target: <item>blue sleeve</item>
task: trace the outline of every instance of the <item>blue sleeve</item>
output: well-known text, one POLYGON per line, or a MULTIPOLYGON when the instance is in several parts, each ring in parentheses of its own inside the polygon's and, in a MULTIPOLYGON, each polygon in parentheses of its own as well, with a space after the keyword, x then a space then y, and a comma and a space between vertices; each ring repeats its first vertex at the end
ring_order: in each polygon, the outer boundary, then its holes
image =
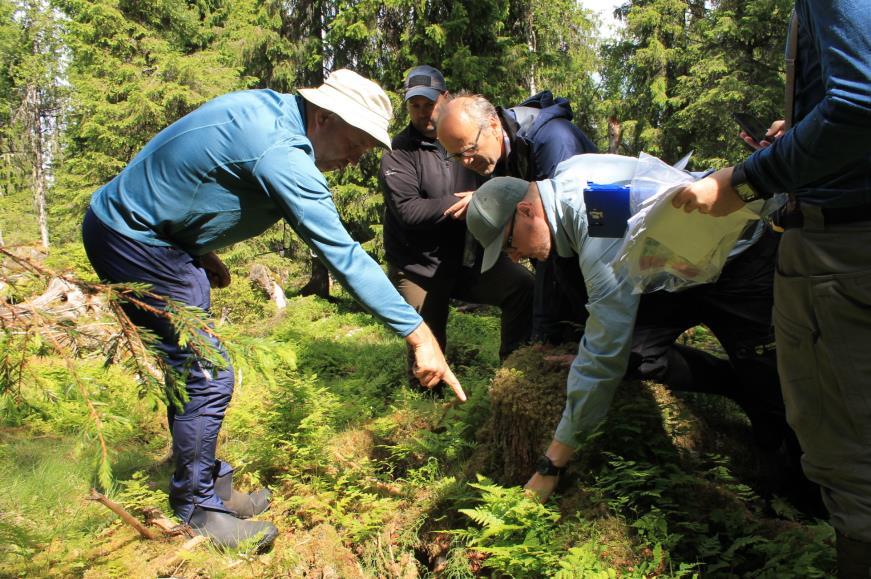
POLYGON ((415 310, 407 304, 389 281, 380 266, 349 235, 341 222, 326 181, 309 156, 299 149, 288 146, 276 146, 265 153, 258 162, 254 170, 255 177, 267 193, 277 204, 290 225, 324 262, 338 281, 369 311, 402 336, 406 336, 419 326, 422 320, 415 310))
POLYGON ((580 154, 597 152, 596 147, 582 131, 567 119, 559 118, 547 123, 540 129, 532 143, 532 148, 536 173, 533 179, 537 181, 554 177, 557 165, 567 159, 580 154))
POLYGON ((797 191, 858 161, 871 152, 871 26, 871 13, 866 2, 861 0, 814 0, 796 3, 801 27, 806 27, 818 53, 825 92, 824 98, 786 134, 770 146, 755 153, 744 162, 744 167, 751 184, 769 193, 797 191))
POLYGON ((567 382, 567 398, 566 405, 554 436, 555 440, 576 449, 581 445, 585 436, 606 416, 616 390, 622 380, 627 368, 639 298, 631 290, 631 284, 619 282, 609 264, 621 241, 617 239, 588 238, 583 234, 581 243, 579 259, 588 294, 587 308, 590 314, 575 358, 571 366, 567 382))

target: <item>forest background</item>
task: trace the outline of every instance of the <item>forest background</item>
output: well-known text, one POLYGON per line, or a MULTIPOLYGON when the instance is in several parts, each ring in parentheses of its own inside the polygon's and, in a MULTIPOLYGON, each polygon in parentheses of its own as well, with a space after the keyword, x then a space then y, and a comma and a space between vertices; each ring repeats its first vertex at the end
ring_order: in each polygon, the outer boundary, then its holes
MULTIPOLYGON (((231 289, 214 292, 214 312, 241 376, 221 446, 248 487, 267 482, 277 493, 272 519, 284 533, 271 554, 197 552, 169 559, 178 543, 140 541, 99 506, 82 502, 94 484, 136 514, 165 506, 166 444, 163 391, 129 364, 113 364, 112 337, 83 347, 80 337, 100 322, 85 317, 60 328, 2 326, 0 363, 0 575, 113 576, 171 571, 178 575, 448 576, 690 576, 824 576, 832 564, 829 525, 804 517, 779 497, 763 496, 758 462, 746 461, 748 424, 726 401, 675 397, 654 384, 636 385, 645 395, 621 396, 610 420, 589 441, 591 460, 574 466, 574 487, 546 506, 536 505, 499 476, 486 445, 492 385, 537 366, 522 357, 498 369, 498 318, 487 308, 452 314, 448 355, 471 394, 469 405, 457 407, 422 397, 403 384, 402 344, 358 309, 338 287, 329 300, 294 295, 310 276, 308 250, 282 225, 221 253, 235 275, 231 289), (291 298, 290 307, 280 313, 247 277, 253 264, 266 265, 291 298), (647 420, 662 437, 649 436, 647 420)), ((612 14, 621 25, 604 38, 601 21, 581 3, 568 0, 388 1, 124 0, 0 0, 0 246, 4 246, 2 296, 7 307, 34 299, 60 273, 88 285, 96 282, 80 247, 78 228, 92 191, 116 175, 155 133, 216 95, 247 88, 269 88, 284 92, 321 83, 328 71, 347 66, 381 83, 395 108, 394 135, 406 125, 401 82, 409 68, 426 62, 443 70, 450 88, 472 90, 508 107, 545 88, 572 101, 576 123, 603 149, 634 156, 643 151, 673 163, 693 150, 692 169, 721 168, 747 155, 729 113, 747 110, 767 122, 781 117, 784 79, 782 57, 791 0, 638 0, 624 3, 612 14)), ((328 175, 336 203, 351 234, 380 260, 382 198, 377 186, 378 152, 365 156, 359 166, 328 175)), ((684 338, 717 348, 701 327, 684 338)))

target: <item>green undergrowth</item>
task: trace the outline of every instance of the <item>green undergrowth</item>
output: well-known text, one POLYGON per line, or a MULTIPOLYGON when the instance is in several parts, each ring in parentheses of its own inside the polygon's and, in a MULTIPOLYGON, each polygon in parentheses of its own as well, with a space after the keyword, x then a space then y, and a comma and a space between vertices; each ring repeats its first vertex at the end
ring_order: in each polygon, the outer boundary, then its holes
MULTIPOLYGON (((72 385, 62 363, 48 356, 36 360, 19 390, 2 395, 0 407, 0 576, 175 577, 420 577, 824 577, 832 567, 831 528, 800 515, 787 501, 762 499, 755 460, 749 459, 749 425, 735 407, 710 397, 676 397, 653 384, 626 383, 620 390, 608 420, 585 444, 555 500, 541 506, 512 484, 498 484, 497 458, 487 442, 490 384, 498 368, 498 316, 489 308, 451 315, 448 354, 470 399, 465 405, 421 393, 405 383, 405 345, 339 291, 335 302, 296 297, 278 314, 242 278, 236 295, 258 307, 237 308, 218 328, 230 345, 238 382, 219 442, 219 455, 235 466, 235 485, 245 491, 267 484, 273 491, 272 508, 262 516, 281 530, 273 550, 260 556, 245 550, 222 554, 207 546, 181 554, 182 537, 146 542, 101 505, 85 500, 95 483, 98 448, 81 391, 72 385)), ((114 484, 101 490, 142 520, 152 508, 167 513, 168 445, 163 404, 141 394, 133 378, 90 357, 76 363, 87 384, 87 393, 102 420, 112 459, 114 484)), ((559 371, 541 363, 542 353, 531 349, 514 354, 512 376, 559 371)), ((216 291, 216 304, 233 303, 232 295, 216 291)), ((686 339, 705 342, 703 330, 686 339)))

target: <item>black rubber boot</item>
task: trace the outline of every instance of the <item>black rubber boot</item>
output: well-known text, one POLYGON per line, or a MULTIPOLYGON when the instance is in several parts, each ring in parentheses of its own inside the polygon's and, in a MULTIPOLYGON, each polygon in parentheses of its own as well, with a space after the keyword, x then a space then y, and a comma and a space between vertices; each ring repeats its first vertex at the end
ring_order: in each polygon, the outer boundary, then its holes
POLYGON ((871 579, 871 543, 865 542, 850 538, 836 531, 836 541, 838 572, 838 579, 871 579))
POLYGON ((274 541, 278 534, 277 528, 269 522, 257 521, 243 521, 228 513, 203 509, 196 507, 189 523, 195 533, 208 537, 220 548, 229 549, 237 548, 241 543, 256 538, 255 549, 258 552, 268 549, 274 541))
POLYGON ((217 495, 223 502, 225 507, 230 510, 239 518, 249 518, 263 512, 268 509, 271 497, 271 492, 265 488, 261 489, 250 494, 238 491, 232 488, 232 470, 226 474, 215 477, 214 488, 217 495))

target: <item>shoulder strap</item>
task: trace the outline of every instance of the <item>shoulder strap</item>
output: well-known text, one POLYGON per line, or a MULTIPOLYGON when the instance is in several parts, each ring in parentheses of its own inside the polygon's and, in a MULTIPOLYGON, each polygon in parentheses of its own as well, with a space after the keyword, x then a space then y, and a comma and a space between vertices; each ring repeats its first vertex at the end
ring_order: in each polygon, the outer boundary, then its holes
POLYGON ((790 25, 787 38, 787 45, 785 57, 786 78, 784 120, 785 120, 784 131, 789 129, 792 125, 795 91, 795 67, 797 52, 798 30, 798 17, 796 9, 794 7, 792 14, 790 25))

